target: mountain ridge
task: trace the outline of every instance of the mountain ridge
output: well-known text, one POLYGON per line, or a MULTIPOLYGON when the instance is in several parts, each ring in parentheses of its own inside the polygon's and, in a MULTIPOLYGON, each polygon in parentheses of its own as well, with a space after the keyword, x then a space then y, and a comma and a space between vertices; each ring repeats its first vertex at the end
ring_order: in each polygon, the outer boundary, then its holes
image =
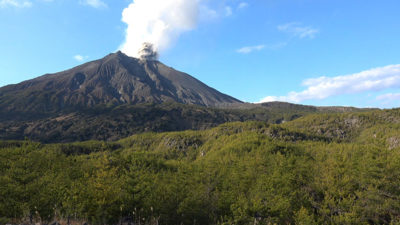
POLYGON ((155 60, 145 60, 130 57, 121 52, 110 54, 103 58, 80 65, 71 69, 56 73, 48 74, 16 84, 0 87, 0 111, 23 111, 40 112, 57 111, 77 107, 91 107, 101 104, 109 104, 113 105, 147 103, 159 103, 169 101, 174 101, 185 104, 194 104, 206 106, 221 106, 243 102, 220 92, 210 87, 188 74, 178 71, 155 60))

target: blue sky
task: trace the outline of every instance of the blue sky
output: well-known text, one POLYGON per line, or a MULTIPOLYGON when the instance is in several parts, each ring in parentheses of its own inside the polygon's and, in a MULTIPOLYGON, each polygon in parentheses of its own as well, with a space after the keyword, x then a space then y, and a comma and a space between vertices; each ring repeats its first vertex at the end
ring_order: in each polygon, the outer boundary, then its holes
MULTIPOLYGON (((212 87, 244 101, 253 102, 278 100, 304 104, 391 108, 400 106, 400 4, 398 0, 243 0, 185 0, 192 3, 198 13, 196 17, 191 17, 191 12, 179 21, 190 22, 181 26, 167 34, 172 37, 160 50, 160 61, 177 69, 188 73, 212 87)), ((125 43, 128 24, 122 21, 122 13, 130 4, 134 6, 135 0, 0 0, 0 86, 16 83, 48 73, 53 73, 67 69, 85 62, 97 59, 117 50, 125 43)), ((143 15, 151 15, 151 11, 147 8, 143 15)), ((136 34, 135 27, 131 26, 132 36, 136 34)), ((162 0, 151 0, 155 6, 162 0)), ((181 8, 177 7, 175 10, 179 15, 181 8)))

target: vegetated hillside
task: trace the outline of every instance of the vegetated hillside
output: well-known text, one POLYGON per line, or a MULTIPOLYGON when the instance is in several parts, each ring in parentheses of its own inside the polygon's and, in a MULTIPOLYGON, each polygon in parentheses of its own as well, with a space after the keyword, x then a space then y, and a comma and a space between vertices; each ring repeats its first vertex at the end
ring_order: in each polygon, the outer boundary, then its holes
MULTIPOLYGON (((134 134, 151 131, 156 132, 191 130, 201 130, 211 128, 223 123, 237 121, 263 121, 271 123, 282 123, 293 120, 308 114, 319 112, 317 107, 297 105, 288 103, 271 103, 259 105, 251 104, 242 104, 238 107, 222 108, 214 108, 195 105, 190 105, 173 102, 167 102, 159 104, 137 104, 133 105, 127 104, 116 106, 109 106, 101 105, 87 109, 73 110, 68 112, 52 113, 46 116, 33 119, 28 117, 18 119, 17 114, 15 119, 5 120, 0 123, 0 140, 24 140, 25 138, 46 143, 83 141, 90 140, 99 140, 114 141, 134 134)), ((351 110, 358 111, 363 109, 353 109, 351 110)), ((330 112, 337 112, 333 110, 330 112)))
POLYGON ((335 113, 352 112, 363 112, 377 110, 379 109, 375 108, 358 108, 354 107, 334 106, 319 106, 303 105, 290 103, 286 102, 274 101, 275 102, 270 102, 255 104, 261 106, 264 108, 284 111, 291 112, 304 112, 313 113, 317 112, 324 113, 332 113, 337 112, 335 113))
POLYGON ((374 110, 369 112, 357 113, 353 112, 349 113, 310 114, 306 117, 300 118, 290 123, 282 125, 284 127, 288 127, 298 129, 298 130, 316 135, 322 135, 326 137, 331 138, 337 141, 346 142, 370 142, 376 139, 380 140, 381 138, 396 134, 400 124, 400 109, 394 109, 390 110, 374 110))
POLYGON ((114 142, 99 142, 95 141, 65 144, 42 144, 26 141, 19 142, 15 141, 0 142, 0 207, 1 223, 41 222, 45 223, 53 221, 87 222, 91 224, 119 224, 124 221, 139 224, 399 224, 400 217, 400 109, 368 112, 333 114, 313 114, 284 124, 272 125, 265 122, 237 122, 224 124, 208 130, 158 133, 142 133, 114 142))

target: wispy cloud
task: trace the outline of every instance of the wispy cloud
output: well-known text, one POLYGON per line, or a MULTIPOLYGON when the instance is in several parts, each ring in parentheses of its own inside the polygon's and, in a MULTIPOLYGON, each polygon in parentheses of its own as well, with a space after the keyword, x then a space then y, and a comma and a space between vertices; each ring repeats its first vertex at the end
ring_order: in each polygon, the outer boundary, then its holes
POLYGON ((310 26, 305 26, 300 23, 296 22, 292 22, 294 23, 289 23, 280 25, 276 28, 280 31, 288 33, 296 37, 301 38, 311 38, 311 39, 315 37, 315 35, 319 33, 319 30, 310 26))
POLYGON ((239 9, 242 9, 248 7, 249 4, 246 2, 242 2, 240 3, 239 4, 237 8, 239 9))
POLYGON ((0 8, 10 7, 23 8, 30 7, 32 6, 32 2, 27 0, 0 0, 0 8))
POLYGON ((225 9, 225 16, 231 16, 233 13, 233 11, 231 7, 230 6, 226 6, 225 9))
POLYGON ((88 56, 84 56, 77 54, 79 55, 76 55, 73 57, 76 61, 81 62, 89 58, 88 56))
POLYGON ((265 45, 259 45, 255 46, 246 46, 241 48, 237 50, 235 50, 239 53, 246 54, 250 53, 254 51, 259 51, 265 48, 265 45))
POLYGON ((287 43, 285 42, 279 42, 279 43, 267 45, 263 44, 262 45, 250 46, 246 46, 236 50, 237 53, 246 54, 248 54, 255 51, 260 51, 264 49, 266 49, 275 50, 283 47, 287 45, 287 43))
POLYGON ((380 101, 383 105, 387 105, 392 103, 396 101, 398 103, 400 100, 400 93, 389 93, 381 95, 380 95, 376 97, 376 100, 380 101))
POLYGON ((81 0, 80 2, 81 4, 90 6, 94 8, 106 8, 107 6, 108 5, 101 0, 81 0))
MULTIPOLYGON (((200 1, 196 0, 198 2, 204 2, 201 4, 199 4, 198 13, 200 22, 201 21, 208 21, 218 19, 222 19, 226 17, 231 17, 231 16, 236 14, 239 10, 243 10, 244 8, 248 7, 249 4, 246 2, 241 2, 236 5, 230 4, 232 5, 222 5, 218 7, 214 7, 212 8, 211 9, 210 4, 206 4, 207 1, 201 0, 200 1)), ((164 0, 159 0, 162 1, 164 0)))
POLYGON ((208 7, 209 6, 204 5, 200 5, 199 8, 199 20, 204 21, 211 21, 217 19, 219 16, 217 11, 208 7))
MULTIPOLYGON (((390 65, 383 67, 372 69, 353 74, 333 77, 326 77, 324 76, 305 80, 302 85, 306 87, 306 89, 300 92, 291 92, 284 96, 268 96, 262 99, 260 102, 276 101, 285 101, 298 103, 307 100, 316 100, 325 99, 329 97, 347 94, 353 94, 367 92, 375 92, 385 90, 391 88, 400 88, 400 64, 396 65, 390 65)), ((398 97, 397 94, 379 96, 380 99, 394 98, 398 97)))
POLYGON ((396 100, 400 100, 400 93, 390 93, 386 94, 380 95, 375 98, 378 100, 391 100, 389 101, 396 100))

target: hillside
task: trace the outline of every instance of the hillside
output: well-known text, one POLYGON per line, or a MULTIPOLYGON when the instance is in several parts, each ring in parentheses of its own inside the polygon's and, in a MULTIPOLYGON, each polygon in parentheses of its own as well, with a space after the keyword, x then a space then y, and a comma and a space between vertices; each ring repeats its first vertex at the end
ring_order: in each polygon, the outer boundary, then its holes
POLYGON ((208 130, 156 133, 142 133, 114 142, 81 142, 66 144, 43 144, 26 141, 0 141, 0 223, 40 222, 47 223, 53 221, 98 224, 117 224, 130 222, 150 225, 161 224, 397 224, 400 220, 400 109, 363 112, 313 114, 282 124, 271 125, 265 122, 237 122, 224 124, 208 130))
MULTIPOLYGON (((81 109, 68 112, 52 113, 45 117, 31 118, 28 115, 21 118, 14 114, 13 118, 6 121, 0 122, 0 140, 19 140, 28 139, 45 143, 70 142, 78 141, 95 140, 114 141, 134 134, 151 131, 156 132, 191 130, 202 130, 214 127, 227 122, 242 121, 263 121, 274 124, 278 124, 293 120, 312 113, 320 113, 317 107, 297 105, 286 103, 271 103, 259 105, 249 104, 243 104, 238 107, 222 108, 214 108, 195 105, 190 105, 173 102, 166 102, 159 104, 137 104, 133 105, 127 104, 116 106, 99 106, 88 109, 81 109)), ((352 111, 360 111, 363 109, 352 109, 352 111)), ((329 113, 337 113, 335 109, 329 113)))

